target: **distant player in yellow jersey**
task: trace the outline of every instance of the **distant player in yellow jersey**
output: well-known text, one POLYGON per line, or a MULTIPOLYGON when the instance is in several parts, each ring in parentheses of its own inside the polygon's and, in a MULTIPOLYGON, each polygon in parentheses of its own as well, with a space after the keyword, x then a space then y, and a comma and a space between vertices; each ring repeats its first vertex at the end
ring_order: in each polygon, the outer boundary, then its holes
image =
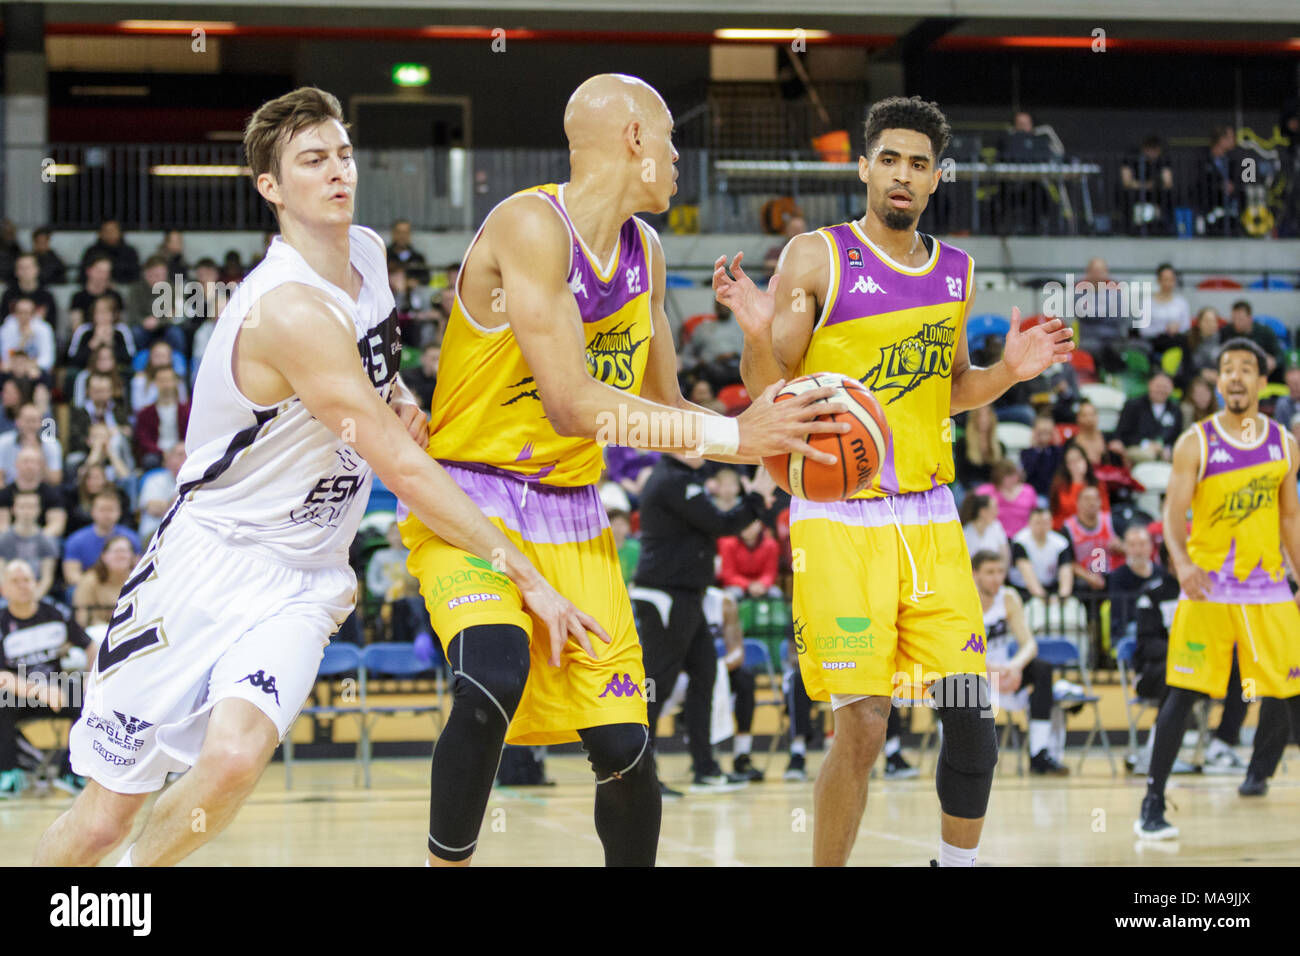
POLYGON ((409 561, 455 676, 455 703, 433 754, 428 863, 468 864, 474 850, 503 743, 547 744, 581 739, 596 776, 595 824, 609 865, 649 865, 655 861, 661 805, 647 725, 642 654, 615 546, 595 484, 602 470, 601 442, 744 461, 791 448, 812 451, 804 439, 809 430, 843 432, 846 426, 814 423, 814 401, 776 405, 773 388, 737 419, 727 419, 684 401, 677 382, 675 347, 664 310, 665 261, 656 233, 633 214, 667 209, 675 187, 672 117, 659 95, 638 78, 609 74, 589 78, 572 95, 563 118, 571 155, 571 181, 522 191, 492 210, 466 254, 444 340, 430 419, 429 452, 537 568, 612 636, 594 652, 550 630, 523 605, 516 585, 491 565, 440 537, 413 515, 401 523, 409 561))
POLYGON ((1233 338, 1222 346, 1218 360, 1218 389, 1226 401, 1224 410, 1186 430, 1174 447, 1172 476, 1165 496, 1164 536, 1182 590, 1169 635, 1166 681, 1170 689, 1155 724, 1147 790, 1134 831, 1144 839, 1173 839, 1179 832, 1164 817, 1164 789, 1179 748, 1188 715, 1197 700, 1226 694, 1235 645, 1245 696, 1283 699, 1293 731, 1300 729, 1300 610, 1287 582, 1284 548, 1294 573, 1300 566, 1300 500, 1296 494, 1300 447, 1283 426, 1259 414, 1259 395, 1266 382, 1267 354, 1247 338, 1233 338), (1191 512, 1190 534, 1185 518, 1191 512))
POLYGON ((713 281, 718 298, 732 308, 747 337, 741 372, 751 394, 780 379, 821 371, 853 375, 870 388, 884 407, 894 438, 873 485, 849 501, 825 504, 795 500, 791 512, 791 539, 797 558, 794 589, 795 644, 809 696, 832 702, 836 737, 816 780, 813 860, 816 865, 846 864, 866 805, 869 772, 883 744, 892 699, 931 696, 945 727, 936 780, 942 812, 939 865, 973 865, 996 763, 996 740, 988 698, 982 610, 949 482, 954 478, 951 415, 988 404, 1017 382, 1033 378, 1072 351, 1071 333, 1055 320, 1022 332, 1014 309, 1001 362, 990 368, 971 367, 964 328, 973 295, 973 263, 965 252, 917 232, 916 224, 941 179, 939 161, 951 134, 939 107, 915 97, 876 102, 868 114, 858 172, 868 191, 864 218, 797 236, 787 246, 765 294, 732 262, 730 279, 725 258, 718 260, 713 281))

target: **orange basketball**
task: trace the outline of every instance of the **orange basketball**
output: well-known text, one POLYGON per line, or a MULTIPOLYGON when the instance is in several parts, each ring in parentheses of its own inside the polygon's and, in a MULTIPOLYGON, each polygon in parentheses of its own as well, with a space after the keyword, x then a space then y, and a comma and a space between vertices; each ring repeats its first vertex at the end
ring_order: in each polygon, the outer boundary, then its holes
POLYGON ((820 416, 817 420, 846 421, 852 426, 848 433, 811 434, 806 440, 816 449, 837 456, 838 462, 831 467, 806 458, 801 452, 765 457, 762 462, 779 486, 795 497, 818 502, 845 500, 868 486, 877 474, 884 456, 889 453, 891 435, 883 408, 873 394, 856 379, 836 373, 815 373, 790 381, 777 395, 775 401, 780 402, 812 389, 835 386, 838 393, 822 401, 843 403, 849 412, 820 416))

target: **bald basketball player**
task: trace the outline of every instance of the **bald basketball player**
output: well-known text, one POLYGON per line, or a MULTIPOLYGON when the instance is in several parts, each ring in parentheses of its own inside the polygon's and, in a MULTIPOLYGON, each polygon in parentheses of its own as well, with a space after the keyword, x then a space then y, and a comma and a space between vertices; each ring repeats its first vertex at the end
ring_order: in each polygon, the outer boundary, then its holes
POLYGON ((607 865, 652 865, 656 857, 661 805, 647 722, 642 655, 615 546, 596 487, 602 468, 601 442, 740 462, 794 449, 832 463, 805 443, 808 432, 843 432, 847 425, 813 422, 813 402, 833 394, 826 388, 776 406, 773 385, 738 419, 723 418, 684 400, 677 381, 674 343, 664 310, 665 259, 655 231, 633 215, 640 210, 665 211, 676 188, 671 114, 656 90, 634 76, 600 75, 585 81, 571 97, 563 121, 571 152, 571 180, 518 192, 492 210, 466 253, 446 330, 430 421, 428 451, 542 572, 603 626, 613 642, 590 653, 552 652, 545 625, 522 606, 516 586, 410 515, 401 526, 409 560, 455 675, 453 708, 433 754, 428 863, 436 865, 471 862, 503 743, 541 745, 581 739, 596 777, 595 822, 607 865))

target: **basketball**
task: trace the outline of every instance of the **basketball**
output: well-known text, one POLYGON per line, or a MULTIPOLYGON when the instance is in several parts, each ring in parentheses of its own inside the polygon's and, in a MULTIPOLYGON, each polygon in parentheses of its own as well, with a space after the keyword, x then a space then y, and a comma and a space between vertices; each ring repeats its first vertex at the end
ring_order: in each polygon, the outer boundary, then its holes
POLYGON ((864 385, 854 378, 836 373, 821 372, 803 376, 788 383, 775 398, 778 403, 809 390, 829 386, 838 388, 838 393, 823 401, 844 403, 849 411, 821 417, 817 420, 846 421, 852 426, 848 433, 810 435, 807 440, 815 449, 835 455, 839 461, 834 465, 824 465, 808 459, 798 452, 766 457, 762 462, 779 486, 795 497, 821 502, 845 500, 869 485, 876 475, 891 440, 888 423, 880 403, 864 385))

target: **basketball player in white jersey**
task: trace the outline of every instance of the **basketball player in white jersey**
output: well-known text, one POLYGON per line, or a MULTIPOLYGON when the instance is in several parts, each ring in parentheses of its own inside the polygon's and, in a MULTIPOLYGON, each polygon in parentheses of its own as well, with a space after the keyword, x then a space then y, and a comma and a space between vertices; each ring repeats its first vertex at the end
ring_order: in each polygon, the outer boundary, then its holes
POLYGON ((262 105, 245 130, 245 147, 258 190, 278 215, 281 235, 222 312, 198 375, 177 500, 122 591, 71 740, 73 766, 92 782, 38 844, 37 864, 96 864, 129 834, 137 811, 171 772, 189 771, 158 800, 144 829, 118 865, 172 865, 226 828, 289 730, 313 685, 324 645, 354 607, 356 581, 346 556, 368 498, 372 470, 436 533, 509 575, 534 615, 547 622, 557 650, 571 636, 591 655, 587 629, 609 641, 598 624, 561 597, 425 452, 427 422, 396 377, 400 347, 383 243, 370 229, 352 225, 356 170, 337 98, 307 87, 262 105))

